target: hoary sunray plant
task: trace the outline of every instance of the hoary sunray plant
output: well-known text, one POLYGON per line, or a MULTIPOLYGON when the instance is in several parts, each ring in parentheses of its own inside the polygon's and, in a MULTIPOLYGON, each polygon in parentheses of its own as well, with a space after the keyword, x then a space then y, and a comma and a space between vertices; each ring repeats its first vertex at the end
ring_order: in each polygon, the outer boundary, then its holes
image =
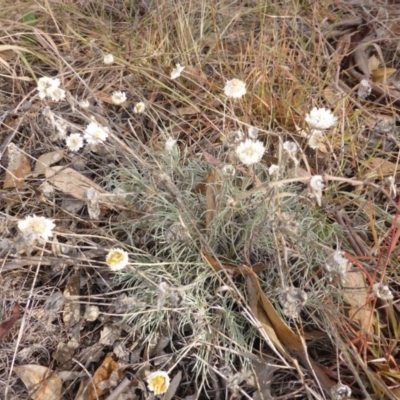
MULTIPOLYGON (((249 367, 250 360, 244 354, 254 351, 254 343, 259 337, 257 329, 248 321, 243 312, 246 301, 246 292, 243 278, 216 273, 205 260, 204 253, 211 252, 221 260, 239 265, 246 261, 251 264, 264 263, 265 267, 260 276, 265 283, 265 291, 274 298, 295 283, 299 290, 307 290, 304 300, 296 308, 297 313, 307 303, 312 311, 326 291, 327 278, 323 278, 311 288, 306 285, 318 265, 324 265, 330 251, 323 243, 334 240, 336 233, 315 210, 315 200, 309 197, 307 187, 300 184, 282 184, 247 195, 249 191, 261 182, 272 182, 278 178, 274 170, 272 175, 263 163, 241 164, 238 156, 234 165, 225 163, 229 151, 235 153, 238 143, 231 149, 221 144, 214 157, 222 162, 220 167, 212 166, 202 158, 190 156, 185 147, 174 142, 173 147, 168 147, 157 153, 143 154, 140 161, 131 160, 125 169, 117 170, 107 178, 106 184, 124 195, 134 208, 137 218, 127 220, 121 215, 119 224, 110 227, 111 234, 132 248, 129 267, 116 273, 115 284, 130 290, 130 294, 135 300, 135 307, 125 310, 124 319, 142 340, 150 342, 161 335, 168 336, 175 359, 184 359, 201 379, 209 379, 209 364, 224 364, 235 370, 249 367), (211 222, 207 223, 210 195, 215 201, 211 222), (199 358, 189 356, 195 351, 199 358)), ((280 179, 286 178, 287 171, 280 172, 280 179)), ((281 304, 284 309, 295 306, 281 304)))

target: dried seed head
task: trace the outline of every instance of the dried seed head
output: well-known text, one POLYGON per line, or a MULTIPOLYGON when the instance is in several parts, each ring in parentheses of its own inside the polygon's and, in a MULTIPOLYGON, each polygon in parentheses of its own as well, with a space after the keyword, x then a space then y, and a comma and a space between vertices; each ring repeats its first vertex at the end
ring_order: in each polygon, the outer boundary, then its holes
POLYGON ((342 400, 348 397, 350 397, 352 392, 349 386, 343 384, 339 382, 339 383, 330 388, 331 395, 333 400, 342 400))
POLYGON ((283 310, 282 310, 284 314, 291 318, 298 318, 301 310, 305 304, 308 298, 307 293, 298 288, 292 287, 286 287, 288 288, 281 289, 279 297, 280 302, 282 306, 283 310))

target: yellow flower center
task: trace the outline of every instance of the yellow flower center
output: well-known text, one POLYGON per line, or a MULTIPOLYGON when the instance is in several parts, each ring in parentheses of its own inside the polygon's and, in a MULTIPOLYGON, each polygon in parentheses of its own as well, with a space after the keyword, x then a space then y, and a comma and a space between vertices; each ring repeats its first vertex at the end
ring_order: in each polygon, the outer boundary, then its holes
POLYGON ((154 388, 154 393, 157 394, 162 394, 166 392, 167 388, 167 386, 165 378, 162 376, 157 376, 159 377, 155 377, 151 382, 151 384, 154 388))
POLYGON ((255 151, 251 148, 248 148, 244 150, 244 153, 248 156, 250 157, 253 156, 254 152, 255 151))
POLYGON ((122 253, 118 252, 115 252, 111 254, 108 260, 108 263, 112 265, 113 265, 117 264, 123 260, 124 255, 122 253))

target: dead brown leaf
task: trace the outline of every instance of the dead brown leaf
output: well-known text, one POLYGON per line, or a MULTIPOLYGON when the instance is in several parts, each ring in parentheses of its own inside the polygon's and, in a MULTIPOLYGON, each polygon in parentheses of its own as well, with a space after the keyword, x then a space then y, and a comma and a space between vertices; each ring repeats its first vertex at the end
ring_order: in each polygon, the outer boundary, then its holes
POLYGON ((250 270, 247 266, 236 266, 232 264, 224 263, 219 262, 207 252, 204 252, 203 254, 209 264, 213 269, 216 273, 222 270, 229 270, 235 274, 246 275, 251 271, 256 273, 259 272, 265 268, 265 265, 262 263, 258 263, 252 266, 250 270))
POLYGON ((195 104, 184 107, 181 107, 177 109, 178 114, 181 116, 197 114, 201 112, 200 108, 195 104))
POLYGON ((103 389, 99 388, 99 384, 109 380, 115 370, 118 374, 118 380, 122 379, 122 371, 118 371, 120 364, 114 361, 111 353, 104 358, 102 365, 98 368, 94 374, 93 379, 93 383, 96 388, 94 388, 92 384, 90 391, 89 400, 94 400, 98 399, 98 396, 101 396, 109 391, 109 388, 103 389))
POLYGON ((366 47, 364 46, 359 46, 354 50, 353 55, 353 60, 354 64, 362 73, 365 78, 365 79, 369 79, 370 75, 370 71, 368 63, 368 58, 366 52, 366 47))
POLYGON ((35 165, 35 170, 34 168, 33 176, 35 177, 42 174, 45 174, 46 169, 49 167, 62 159, 64 155, 64 151, 62 150, 57 150, 52 152, 46 153, 40 156, 37 161, 35 165))
POLYGON ((29 160, 27 156, 17 147, 12 143, 8 147, 8 155, 9 161, 7 169, 3 186, 3 189, 12 188, 21 188, 24 186, 26 177, 31 173, 31 169, 29 160))
POLYGON ((15 367, 14 370, 22 381, 23 381, 27 389, 32 400, 62 400, 62 381, 57 373, 46 367, 38 365, 26 365, 15 367))
POLYGON ((87 200, 86 194, 89 189, 94 189, 98 192, 104 193, 104 191, 101 187, 94 182, 77 171, 71 168, 66 168, 59 166, 51 167, 45 169, 45 175, 49 182, 62 192, 72 196, 80 200, 85 201, 87 200))
POLYGON ((0 324, 0 340, 2 340, 4 336, 8 333, 18 319, 20 315, 20 308, 18 304, 19 303, 15 303, 12 312, 11 317, 7 320, 0 324))
POLYGON ((253 273, 249 273, 247 276, 247 286, 250 302, 250 307, 257 319, 268 332, 273 332, 271 339, 278 348, 282 349, 286 348, 290 351, 303 351, 304 349, 302 341, 298 335, 291 330, 281 318, 274 308, 272 304, 262 290, 257 276, 253 273))
POLYGON ((377 179, 377 178, 381 179, 388 176, 394 175, 400 169, 398 165, 382 158, 377 157, 373 157, 364 162, 366 169, 361 175, 361 179, 377 179))
POLYGON ((224 163, 213 156, 209 153, 205 151, 203 151, 203 155, 207 163, 214 166, 219 167, 221 167, 223 164, 224 163))
POLYGON ((346 284, 345 289, 343 292, 343 298, 350 306, 349 315, 351 319, 358 322, 362 330, 369 333, 373 333, 374 320, 372 306, 369 304, 368 287, 365 282, 364 275, 361 271, 355 271, 346 273, 346 284))
POLYGON ((250 306, 253 313, 262 328, 273 343, 287 359, 291 361, 298 371, 302 379, 302 372, 296 361, 290 357, 289 352, 298 358, 305 365, 312 375, 316 377, 325 391, 329 393, 330 388, 335 384, 326 374, 322 368, 307 355, 307 350, 305 340, 295 333, 291 329, 282 319, 276 311, 272 304, 262 290, 257 275, 251 271, 247 276, 246 280, 250 306))
POLYGON ((62 192, 86 203, 88 198, 87 194, 90 189, 96 191, 100 206, 104 206, 108 208, 113 208, 124 209, 124 200, 119 196, 110 194, 90 179, 73 169, 60 166, 55 166, 46 168, 45 175, 49 183, 62 192))
POLYGON ((371 72, 379 67, 381 63, 377 57, 375 56, 377 55, 372 55, 368 60, 368 68, 370 72, 371 72))
POLYGON ((395 73, 397 72, 397 70, 393 68, 383 67, 375 69, 371 72, 371 77, 374 82, 387 84, 387 79, 395 73))
POLYGON ((166 393, 164 394, 163 399, 164 400, 171 400, 173 399, 181 381, 182 377, 182 371, 178 371, 178 372, 171 381, 166 393))
POLYGON ((340 101, 345 100, 347 103, 347 101, 344 97, 343 93, 336 90, 332 88, 325 88, 322 92, 322 94, 327 103, 332 107, 336 107, 339 102, 340 101))

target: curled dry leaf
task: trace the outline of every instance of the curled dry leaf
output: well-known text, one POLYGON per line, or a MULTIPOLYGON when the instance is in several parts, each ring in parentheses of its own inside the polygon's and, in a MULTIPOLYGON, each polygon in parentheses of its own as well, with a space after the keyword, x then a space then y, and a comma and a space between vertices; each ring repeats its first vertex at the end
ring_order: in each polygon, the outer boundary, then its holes
POLYGON ((18 304, 19 303, 15 303, 12 312, 11 317, 7 320, 0 324, 0 340, 8 333, 18 319, 20 315, 20 308, 18 304))
POLYGON ((61 160, 64 156, 64 151, 62 150, 57 150, 52 152, 46 153, 40 156, 37 161, 35 165, 35 168, 33 172, 33 176, 36 177, 39 175, 44 174, 47 168, 61 160))
POLYGON ((302 337, 294 332, 281 318, 261 288, 257 275, 251 271, 246 278, 250 307, 260 326, 276 347, 296 368, 302 380, 303 375, 301 370, 297 363, 297 360, 290 357, 292 355, 299 359, 302 363, 317 379, 326 392, 329 393, 330 389, 334 384, 319 365, 308 356, 305 341, 302 337))
POLYGON ((271 339, 277 347, 282 350, 286 347, 290 351, 304 351, 303 343, 299 336, 290 329, 275 310, 272 304, 262 290, 259 283, 258 278, 254 273, 247 274, 247 285, 250 302, 250 307, 256 317, 261 323, 263 328, 267 330, 271 335, 271 339))
POLYGON ((123 379, 122 378, 122 371, 118 371, 121 365, 113 360, 112 354, 108 354, 103 361, 102 365, 97 369, 93 377, 93 384, 90 389, 89 400, 96 400, 100 396, 109 391, 109 388, 105 389, 99 388, 99 386, 108 386, 103 384, 109 380, 114 372, 117 372, 119 380, 123 379))
POLYGON ((38 365, 26 365, 15 367, 14 370, 19 377, 24 383, 29 393, 30 397, 34 400, 62 400, 62 381, 57 373, 46 367, 38 365))
POLYGON ((85 201, 87 200, 87 192, 89 189, 93 189, 100 193, 105 192, 102 188, 94 182, 77 171, 71 168, 66 168, 59 166, 55 166, 57 167, 46 168, 45 175, 49 182, 62 192, 80 200, 85 201))

